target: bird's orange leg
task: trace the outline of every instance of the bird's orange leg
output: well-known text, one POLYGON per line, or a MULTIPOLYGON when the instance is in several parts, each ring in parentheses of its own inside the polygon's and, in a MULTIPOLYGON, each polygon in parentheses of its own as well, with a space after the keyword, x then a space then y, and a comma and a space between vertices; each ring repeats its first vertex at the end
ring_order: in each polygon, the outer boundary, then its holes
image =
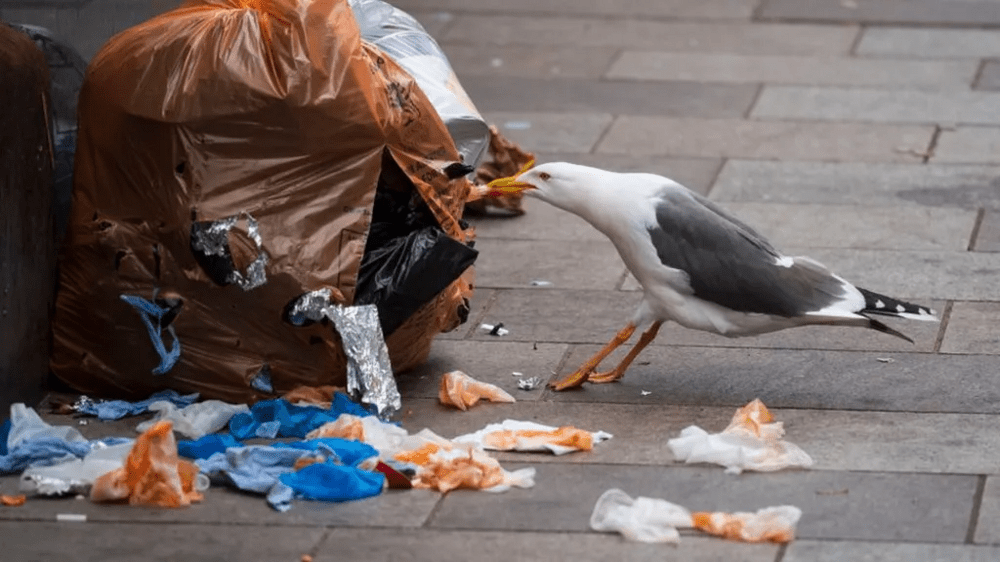
POLYGON ((587 381, 600 362, 618 347, 627 341, 635 331, 636 327, 633 323, 629 323, 605 346, 593 356, 576 371, 568 376, 556 382, 550 383, 550 387, 557 391, 578 387, 587 381))
POLYGON ((626 370, 637 356, 647 345, 653 341, 657 334, 662 322, 654 322, 642 335, 626 356, 613 370, 603 373, 596 373, 587 378, 589 382, 602 384, 613 382, 623 377, 626 370))

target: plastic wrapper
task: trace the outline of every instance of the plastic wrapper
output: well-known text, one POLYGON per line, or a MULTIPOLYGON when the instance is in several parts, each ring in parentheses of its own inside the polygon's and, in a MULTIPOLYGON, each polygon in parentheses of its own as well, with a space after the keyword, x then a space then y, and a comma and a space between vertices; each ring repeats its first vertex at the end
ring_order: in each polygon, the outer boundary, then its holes
POLYGON ((628 540, 650 543, 677 543, 681 540, 678 529, 693 528, 728 539, 745 542, 768 542, 787 543, 794 539, 795 529, 802 513, 798 507, 788 505, 764 508, 754 513, 744 512, 691 512, 686 508, 662 499, 644 497, 632 498, 620 489, 608 489, 597 501, 590 520, 590 527, 597 531, 621 533, 628 540))
POLYGON ((508 420, 498 424, 489 424, 483 429, 474 433, 457 437, 453 440, 458 443, 469 443, 488 450, 509 451, 547 451, 557 455, 578 451, 591 451, 594 444, 610 439, 612 435, 602 431, 592 432, 569 426, 555 427, 527 421, 508 420))
POLYGON ((22 473, 19 485, 20 491, 43 495, 88 494, 94 482, 102 475, 121 468, 133 447, 133 443, 129 442, 107 447, 95 448, 82 459, 77 459, 51 466, 28 468, 22 473))
POLYGON ((758 398, 736 411, 729 426, 719 434, 711 434, 696 426, 690 426, 682 431, 679 437, 669 440, 668 445, 676 459, 688 463, 702 462, 718 464, 726 467, 726 472, 738 474, 744 470, 763 471, 774 471, 792 467, 808 468, 813 464, 811 457, 799 447, 781 439, 785 433, 781 422, 776 422, 766 407, 758 398))
MULTIPOLYGON (((432 103, 414 78, 373 44, 364 41, 347 0, 189 0, 183 5, 112 37, 91 62, 81 93, 73 203, 60 270, 60 287, 53 325, 52 373, 90 396, 139 398, 166 387, 238 404, 283 394, 299 385, 346 384, 347 361, 338 334, 324 321, 295 325, 284 312, 303 295, 329 290, 329 304, 356 305, 359 270, 368 245, 378 189, 396 191, 438 236, 462 247, 470 235, 459 221, 472 183, 448 171, 463 159, 432 103), (169 353, 175 333, 180 354, 155 377, 149 373, 163 361, 140 316, 121 296, 141 298, 166 311, 154 323, 169 353)), ((393 370, 404 371, 426 360, 434 336, 465 321, 473 278, 467 251, 463 260, 435 278, 434 291, 420 287, 421 302, 407 301, 386 341, 393 370)))
POLYGON ((452 406, 464 411, 478 403, 482 398, 493 402, 510 403, 516 402, 515 398, 502 389, 494 385, 476 380, 462 371, 451 371, 443 375, 441 381, 439 389, 439 400, 442 404, 452 406))
POLYGON ((155 402, 148 407, 150 411, 156 412, 156 418, 139 424, 135 429, 140 432, 144 432, 160 421, 170 421, 175 432, 191 439, 198 439, 208 434, 216 432, 226 427, 233 416, 242 412, 249 412, 249 408, 244 404, 231 404, 216 400, 206 400, 179 409, 172 403, 167 401, 155 402))
POLYGON ((404 11, 381 0, 348 0, 355 15, 363 38, 372 42, 404 68, 418 83, 446 125, 465 163, 473 167, 477 166, 485 154, 490 136, 488 126, 460 84, 445 54, 417 20, 404 11))

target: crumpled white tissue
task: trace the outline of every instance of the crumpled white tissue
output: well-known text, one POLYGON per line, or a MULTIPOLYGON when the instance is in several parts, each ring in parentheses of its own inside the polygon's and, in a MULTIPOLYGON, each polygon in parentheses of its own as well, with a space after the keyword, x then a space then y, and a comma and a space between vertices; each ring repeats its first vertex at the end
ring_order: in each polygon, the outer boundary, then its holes
POLYGON ((753 513, 745 512, 691 512, 683 507, 661 499, 642 497, 633 499, 620 489, 608 489, 597 501, 589 523, 593 530, 607 532, 618 532, 629 540, 650 543, 669 543, 676 544, 680 541, 679 528, 695 528, 709 534, 743 542, 770 542, 785 543, 794 539, 795 529, 802 513, 798 507, 787 505, 764 508, 753 513))
POLYGON ((457 443, 470 443, 487 450, 548 451, 556 455, 561 455, 576 451, 591 450, 594 444, 610 439, 612 435, 604 431, 590 432, 569 426, 555 427, 532 422, 507 419, 501 423, 490 424, 477 432, 459 436, 453 440, 457 443))
POLYGON ((122 467, 134 444, 133 440, 122 444, 95 448, 82 459, 74 459, 54 466, 36 467, 28 468, 22 473, 19 486, 21 492, 43 495, 61 495, 69 493, 82 494, 88 493, 95 480, 102 475, 122 467))
POLYGON ((172 403, 168 401, 158 401, 151 404, 148 409, 157 413, 153 419, 140 423, 135 430, 141 434, 160 421, 171 421, 175 432, 191 439, 198 439, 208 434, 214 433, 224 428, 236 413, 249 412, 247 404, 232 404, 217 400, 208 400, 194 403, 182 408, 178 408, 172 403))
POLYGON ((688 463, 706 462, 725 466, 727 473, 738 474, 744 470, 768 472, 790 467, 810 467, 814 462, 807 453, 797 446, 780 438, 785 434, 782 422, 775 422, 771 414, 758 398, 735 412, 730 425, 722 433, 710 434, 697 426, 690 426, 681 431, 680 436, 667 442, 676 460, 688 463))

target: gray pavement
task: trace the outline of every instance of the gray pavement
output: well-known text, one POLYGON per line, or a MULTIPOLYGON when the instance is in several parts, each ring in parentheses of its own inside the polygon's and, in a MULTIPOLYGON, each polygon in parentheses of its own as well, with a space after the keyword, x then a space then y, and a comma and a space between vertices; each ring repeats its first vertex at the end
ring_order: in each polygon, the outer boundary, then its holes
MULTIPOLYGON (((440 41, 478 108, 508 136, 541 156, 624 170, 651 171, 679 179, 742 217, 789 252, 809 254, 862 286, 936 307, 942 323, 892 323, 916 339, 915 346, 862 330, 810 328, 733 341, 668 326, 619 383, 559 394, 517 390, 513 370, 546 378, 569 372, 625 323, 640 294, 610 244, 576 218, 531 200, 523 217, 479 219, 478 286, 469 323, 437 339, 429 363, 401 379, 405 428, 455 436, 507 418, 609 431, 616 436, 591 452, 560 457, 500 454, 505 467, 537 466, 537 487, 494 495, 472 492, 391 492, 374 499, 338 505, 301 502, 288 514, 273 513, 261 499, 213 489, 202 503, 180 511, 109 506, 74 500, 32 501, 20 508, 0 508, 0 552, 17 560, 251 559, 294 560, 307 553, 317 560, 643 560, 821 562, 845 560, 983 562, 1000 559, 1000 104, 1000 8, 996 0, 693 0, 579 1, 400 0, 440 41), (791 502, 804 510, 797 540, 787 546, 742 544, 685 534, 679 547, 635 544, 587 530, 595 499, 609 487, 677 502, 696 509, 745 510, 791 502), (793 441, 817 461, 812 470, 730 476, 717 467, 676 465, 665 443, 690 423, 721 431, 737 406, 758 396, 771 407, 793 441), (436 404, 438 376, 455 367, 505 388, 520 400, 514 405, 482 405, 462 414, 436 404), (511 333, 499 339, 477 330, 479 323, 502 321, 511 333), (56 513, 87 513, 87 523, 56 523, 56 513)), ((2 0, 0 19, 48 26, 91 58, 108 36, 173 5, 169 0, 2 0)), ((80 427, 93 436, 131 427, 93 423, 80 427)), ((14 491, 16 478, 0 478, 0 492, 14 491)))

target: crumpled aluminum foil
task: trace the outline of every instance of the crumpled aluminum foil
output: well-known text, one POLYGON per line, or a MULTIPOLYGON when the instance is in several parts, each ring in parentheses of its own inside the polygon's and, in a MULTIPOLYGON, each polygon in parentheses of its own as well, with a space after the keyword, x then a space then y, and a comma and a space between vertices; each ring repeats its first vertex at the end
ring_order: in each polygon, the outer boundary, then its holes
POLYGON ((288 319, 294 326, 302 326, 308 321, 317 322, 326 317, 324 310, 331 305, 330 299, 332 294, 330 288, 325 288, 309 292, 302 295, 297 299, 288 312, 288 319))
POLYGON ((245 217, 246 222, 247 236, 255 243, 258 254, 255 260, 248 265, 244 274, 234 269, 225 280, 230 283, 239 285, 244 291, 249 291, 265 284, 267 280, 265 268, 268 262, 268 255, 263 249, 263 241, 259 229, 259 223, 247 211, 240 214, 215 221, 208 226, 193 230, 191 243, 193 247, 207 255, 222 257, 230 256, 229 245, 229 233, 237 224, 241 216, 245 217))
POLYGON ((80 395, 78 399, 73 403, 72 408, 76 411, 81 411, 85 409, 93 407, 98 401, 96 401, 89 397, 85 395, 80 395))
POLYGON ((401 399, 392 370, 387 347, 383 336, 376 305, 365 305, 346 307, 337 305, 325 307, 324 312, 333 322, 341 338, 347 361, 347 392, 356 400, 376 407, 379 417, 386 419, 401 408, 401 399))

